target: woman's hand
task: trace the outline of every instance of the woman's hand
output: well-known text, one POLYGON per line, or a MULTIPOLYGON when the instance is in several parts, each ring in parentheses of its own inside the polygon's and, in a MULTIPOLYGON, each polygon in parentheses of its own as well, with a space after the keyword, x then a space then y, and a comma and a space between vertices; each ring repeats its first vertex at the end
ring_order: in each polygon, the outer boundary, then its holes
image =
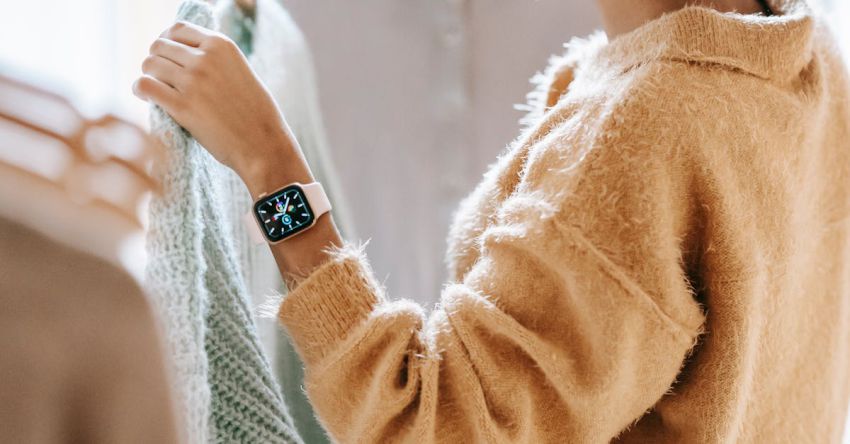
MULTIPOLYGON (((178 22, 165 31, 151 46, 150 53, 142 65, 144 75, 134 83, 134 93, 142 99, 152 101, 163 108, 221 162, 233 168, 241 177, 254 197, 294 182, 309 183, 314 181, 308 165, 272 97, 252 71, 236 44, 221 34, 189 23, 178 22)), ((272 251, 284 276, 307 273, 328 259, 327 248, 342 243, 331 216, 319 218, 314 228, 280 245, 272 246, 272 251)))
POLYGON ((260 169, 272 161, 300 157, 297 147, 274 100, 252 70, 236 44, 222 34, 185 22, 177 22, 166 30, 150 47, 150 54, 142 64, 143 75, 133 84, 134 95, 160 106, 193 135, 216 159, 232 168, 247 182, 260 169))

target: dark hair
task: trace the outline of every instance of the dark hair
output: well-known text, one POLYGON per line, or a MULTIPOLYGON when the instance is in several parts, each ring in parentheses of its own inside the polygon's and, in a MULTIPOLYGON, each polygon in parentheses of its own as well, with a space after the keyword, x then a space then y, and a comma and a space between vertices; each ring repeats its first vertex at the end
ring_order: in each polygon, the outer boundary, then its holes
POLYGON ((757 0, 763 11, 766 16, 770 16, 774 15, 773 11, 768 2, 768 0, 757 0))

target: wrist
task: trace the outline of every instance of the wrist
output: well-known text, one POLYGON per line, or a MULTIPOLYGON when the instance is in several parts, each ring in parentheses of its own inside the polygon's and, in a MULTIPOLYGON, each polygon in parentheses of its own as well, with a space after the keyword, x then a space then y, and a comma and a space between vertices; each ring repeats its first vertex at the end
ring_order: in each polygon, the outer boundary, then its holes
POLYGON ((293 182, 308 183, 313 182, 313 177, 297 143, 293 138, 286 136, 261 143, 259 147, 255 147, 250 151, 250 155, 238 163, 234 169, 246 185, 252 197, 256 200, 261 195, 276 190, 293 182))
MULTIPOLYGON (((280 243, 271 245, 271 250, 284 277, 306 276, 329 258, 327 248, 343 245, 330 214, 326 213, 318 217, 315 224, 307 230, 280 243)), ((293 149, 273 149, 262 155, 257 155, 249 162, 245 162, 238 171, 255 201, 260 199, 261 195, 273 192, 295 182, 306 184, 313 183, 314 179, 304 158, 296 144, 293 149)), ((291 285, 290 279, 286 278, 287 286, 291 285)))

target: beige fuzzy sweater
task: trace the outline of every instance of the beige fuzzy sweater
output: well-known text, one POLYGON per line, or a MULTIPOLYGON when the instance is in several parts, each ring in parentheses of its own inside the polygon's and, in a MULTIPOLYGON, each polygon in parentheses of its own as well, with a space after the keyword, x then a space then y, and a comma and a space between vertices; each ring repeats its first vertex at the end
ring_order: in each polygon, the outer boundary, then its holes
POLYGON ((803 2, 775 0, 775 17, 742 16, 689 6, 606 43, 603 35, 575 44, 545 72, 536 122, 509 148, 461 207, 451 233, 449 258, 454 280, 444 288, 439 306, 427 317, 415 302, 389 300, 379 286, 362 253, 348 248, 307 277, 283 302, 279 314, 307 364, 307 391, 329 433, 339 442, 493 443, 675 442, 824 443, 840 441, 850 395, 850 105, 847 76, 829 34, 803 2))

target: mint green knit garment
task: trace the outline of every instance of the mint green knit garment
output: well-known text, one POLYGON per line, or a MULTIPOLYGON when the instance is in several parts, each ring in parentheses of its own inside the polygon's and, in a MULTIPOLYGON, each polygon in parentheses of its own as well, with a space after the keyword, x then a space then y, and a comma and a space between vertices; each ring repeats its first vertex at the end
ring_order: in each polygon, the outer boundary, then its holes
MULTIPOLYGON (((236 42, 281 108, 317 181, 322 183, 332 203, 335 222, 344 238, 354 237, 350 214, 333 163, 333 158, 325 140, 310 52, 302 33, 290 15, 278 0, 256 0, 253 18, 246 15, 233 0, 218 0, 216 7, 220 30, 236 42)), ((282 390, 287 402, 289 411, 302 438, 310 444, 322 444, 331 442, 320 424, 303 389, 303 364, 285 332, 279 326, 273 336, 261 328, 268 328, 269 319, 260 319, 261 336, 272 361, 274 373, 283 384, 282 390)), ((286 291, 274 261, 266 246, 251 245, 243 232, 234 234, 236 250, 242 252, 240 263, 247 286, 255 301, 265 300, 270 309, 276 311, 279 303, 270 303, 269 295, 286 291)), ((246 191, 235 189, 230 191, 235 207, 230 211, 237 214, 252 204, 246 191)))
MULTIPOLYGON (((166 144, 167 161, 154 167, 163 184, 163 193, 152 198, 147 246, 148 262, 146 277, 148 288, 159 311, 172 359, 179 416, 185 425, 184 438, 189 443, 300 443, 282 396, 259 342, 247 292, 224 226, 233 222, 226 219, 219 190, 236 180, 234 173, 219 163, 184 130, 159 107, 153 107, 151 114, 151 130, 166 144)), ((177 18, 211 28, 215 27, 211 9, 206 3, 190 0, 180 4, 177 18)))

